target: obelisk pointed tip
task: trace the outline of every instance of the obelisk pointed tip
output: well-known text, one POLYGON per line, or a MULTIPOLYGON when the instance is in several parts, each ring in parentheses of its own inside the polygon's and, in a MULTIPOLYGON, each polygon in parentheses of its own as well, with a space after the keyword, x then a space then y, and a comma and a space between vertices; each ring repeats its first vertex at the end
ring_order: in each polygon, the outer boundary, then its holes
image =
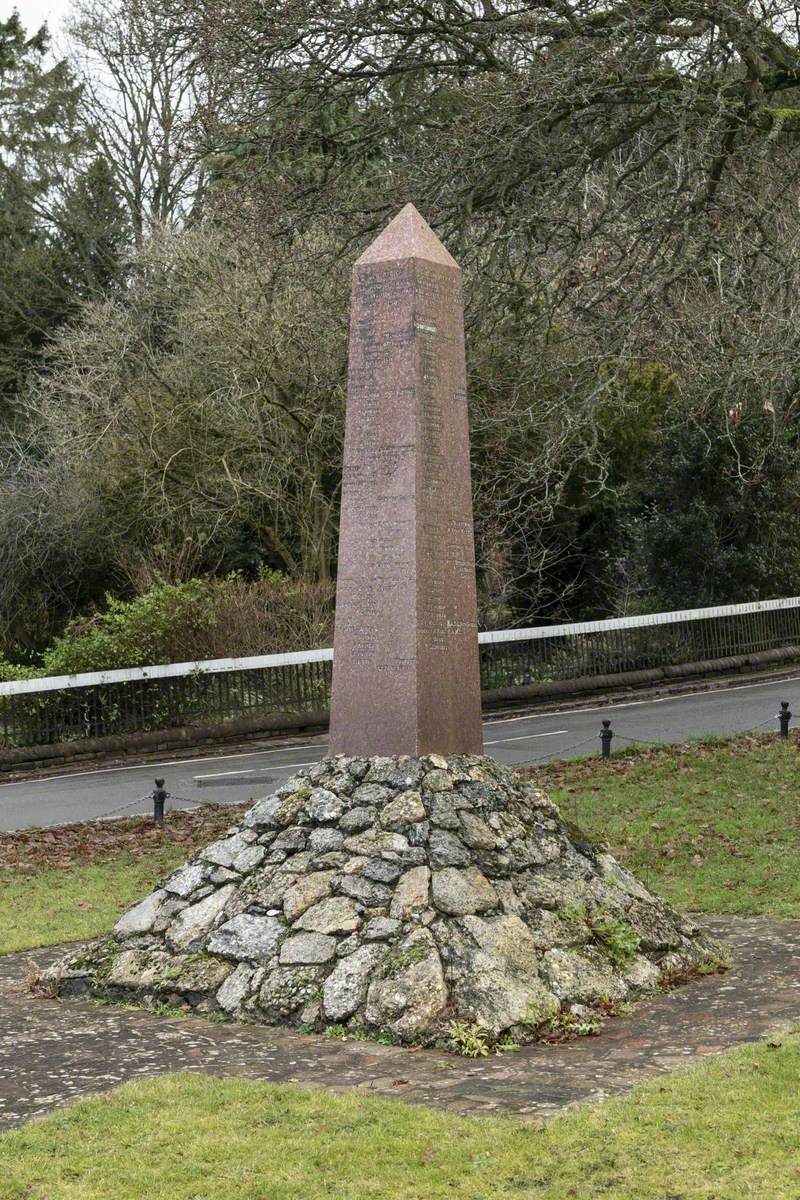
POLYGON ((357 260, 356 266, 390 260, 420 259, 458 269, 456 262, 412 203, 407 203, 357 260))

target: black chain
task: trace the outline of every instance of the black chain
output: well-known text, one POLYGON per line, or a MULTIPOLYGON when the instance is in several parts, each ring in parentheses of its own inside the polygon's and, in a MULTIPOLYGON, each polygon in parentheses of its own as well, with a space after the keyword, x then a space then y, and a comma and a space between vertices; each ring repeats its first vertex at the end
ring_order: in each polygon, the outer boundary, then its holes
POLYGON ((762 728, 776 720, 778 720, 781 714, 775 714, 775 715, 767 719, 754 727, 750 732, 754 732, 754 731, 762 728))
POLYGON ((167 798, 180 802, 189 804, 196 806, 223 807, 222 803, 214 800, 207 800, 200 797, 191 798, 182 797, 167 793, 167 798))
MULTIPOLYGON (((555 755, 562 756, 570 751, 597 740, 603 734, 593 734, 588 737, 566 747, 561 747, 554 751, 548 751, 525 760, 527 764, 551 758, 555 755)), ((612 730, 614 738, 623 740, 627 742, 652 746, 671 746, 677 743, 661 740, 650 739, 629 735, 625 731, 612 730)), ((761 729, 778 719, 779 713, 768 718, 754 727, 751 732, 761 729)))
POLYGON ((89 819, 92 821, 99 821, 127 810, 135 806, 143 803, 152 798, 149 792, 147 795, 138 798, 128 803, 103 813, 89 819))
POLYGON ((615 738, 619 737, 626 741, 643 744, 657 746, 673 745, 676 743, 667 742, 662 740, 658 741, 630 736, 623 732, 615 729, 613 732, 615 738))
POLYGON ((525 763, 541 761, 554 755, 562 755, 572 750, 580 747, 596 740, 598 735, 593 734, 588 737, 581 740, 566 747, 562 747, 553 751, 545 751, 544 753, 525 760, 525 763))
MULTIPOLYGON (((596 741, 603 734, 593 734, 581 740, 553 751, 547 751, 527 759, 521 765, 543 761, 556 755, 561 756, 573 750, 596 741)), ((206 800, 200 797, 188 798, 166 792, 166 799, 194 806, 219 808, 224 806, 219 802, 214 800, 206 800)), ((99 821, 126 811, 153 798, 151 792, 130 802, 91 818, 92 821, 99 821)), ((632 743, 655 746, 675 745, 675 743, 632 736, 622 731, 612 730, 613 736, 632 743)), ((775 714, 754 727, 750 733, 763 728, 779 718, 779 714, 775 714)))
MULTIPOLYGON (((675 745, 677 743, 659 740, 648 739, 629 735, 623 731, 614 730, 612 730, 614 737, 630 742, 648 745, 661 746, 675 745)), ((754 732, 765 727, 778 719, 779 714, 775 714, 755 726, 750 730, 744 732, 754 732)))

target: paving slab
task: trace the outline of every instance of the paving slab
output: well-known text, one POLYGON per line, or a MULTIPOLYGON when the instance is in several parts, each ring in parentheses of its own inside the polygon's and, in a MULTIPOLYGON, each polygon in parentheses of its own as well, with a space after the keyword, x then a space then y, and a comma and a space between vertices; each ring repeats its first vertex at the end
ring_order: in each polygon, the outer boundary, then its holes
POLYGON ((758 1040, 772 1030, 800 1022, 800 922, 767 918, 703 917, 702 922, 732 949, 735 965, 724 975, 707 977, 639 1003, 631 1014, 610 1020, 597 1036, 558 1045, 536 1044, 510 1054, 472 1061, 445 1053, 360 1042, 344 1042, 273 1027, 216 1024, 202 1017, 173 1018, 86 1002, 32 997, 25 984, 32 971, 58 959, 65 947, 0 956, 0 1128, 9 1128, 83 1096, 107 1090, 127 1080, 181 1070, 337 1089, 353 1089, 466 1113, 512 1113, 533 1120, 549 1117, 570 1106, 624 1092, 648 1077, 673 1070, 694 1059, 758 1040))

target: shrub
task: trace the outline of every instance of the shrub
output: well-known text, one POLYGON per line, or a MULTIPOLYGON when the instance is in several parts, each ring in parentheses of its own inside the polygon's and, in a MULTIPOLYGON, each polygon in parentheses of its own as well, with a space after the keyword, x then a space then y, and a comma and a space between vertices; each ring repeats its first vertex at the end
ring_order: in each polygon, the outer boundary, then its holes
MULTIPOLYGON (((180 583, 168 583, 159 578, 146 592, 127 602, 108 595, 106 610, 73 620, 44 653, 41 674, 56 675, 225 657, 237 657, 310 648, 328 642, 332 629, 333 585, 294 580, 278 572, 265 571, 252 583, 235 574, 223 579, 193 579, 180 583)), ((4 668, 12 672, 7 678, 22 678, 23 668, 17 668, 0 658, 0 679, 4 668)))
POLYGON ((466 1057, 474 1058, 487 1056, 490 1051, 490 1034, 479 1025, 458 1021, 454 1021, 449 1024, 447 1032, 450 1043, 456 1052, 466 1057))
POLYGON ((640 939, 628 923, 598 906, 587 914, 587 922, 595 936, 601 949, 616 968, 623 969, 635 958, 639 951, 640 939))
POLYGON ((106 611, 73 620, 43 655, 43 669, 48 676, 195 659, 193 650, 207 643, 214 617, 210 581, 191 580, 180 584, 158 583, 145 594, 130 601, 123 601, 108 595, 106 611))
POLYGON ((42 671, 36 668, 25 666, 11 662, 0 652, 0 683, 4 682, 35 678, 41 675, 42 671))

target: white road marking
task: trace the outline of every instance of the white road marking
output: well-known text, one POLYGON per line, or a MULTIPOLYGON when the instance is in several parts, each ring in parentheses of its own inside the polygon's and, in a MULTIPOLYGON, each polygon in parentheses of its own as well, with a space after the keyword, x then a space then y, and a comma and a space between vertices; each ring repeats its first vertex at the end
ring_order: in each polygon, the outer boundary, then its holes
POLYGON ((800 675, 749 684, 703 689, 697 691, 659 697, 646 700, 622 702, 575 708, 568 708, 541 713, 530 713, 521 716, 509 718, 498 717, 485 721, 486 725, 511 723, 523 720, 543 719, 560 715, 570 715, 588 712, 600 712, 617 708, 640 707, 707 696, 711 697, 723 695, 730 692, 773 686, 800 680, 800 675))
MULTIPOLYGON (((258 767, 244 770, 223 772, 193 777, 195 783, 197 783, 234 776, 250 775, 260 771, 258 767)), ((287 766, 293 769, 312 765, 319 760, 315 760, 309 762, 286 764, 279 764, 279 766, 287 766)))
POLYGON ((525 740, 532 740, 536 738, 540 738, 554 736, 569 733, 566 729, 529 734, 497 739, 492 741, 484 741, 485 746, 498 744, 507 742, 525 740))
MULTIPOLYGON (((308 743, 293 747, 286 747, 269 750, 255 750, 224 755, 212 755, 201 758, 193 758, 154 762, 147 762, 125 766, 118 766, 92 769, 34 779, 23 779, 1 783, 0 787, 6 787, 47 783, 91 775, 156 768, 190 766, 195 763, 208 762, 222 762, 242 757, 271 754, 290 754, 294 752, 305 752, 316 744, 325 745, 321 743, 308 743)), ((309 764, 276 764, 277 767, 309 764)))
MULTIPOLYGON (((541 720, 561 715, 570 715, 591 712, 603 712, 620 708, 639 707, 706 696, 711 697, 730 692, 760 688, 799 681, 800 675, 749 684, 715 688, 643 700, 556 710, 545 713, 530 713, 516 717, 495 717, 484 722, 486 727, 514 723, 526 720, 541 720)), ((204 762, 224 762, 237 758, 263 755, 301 753, 316 745, 325 746, 325 741, 304 743, 300 746, 255 750, 224 755, 211 755, 201 758, 183 759, 92 769, 36 779, 23 779, 1 783, 0 788, 59 782, 63 780, 85 776, 157 768, 185 767, 192 764, 204 762)), ((292 768, 310 764, 282 763, 275 766, 292 768)))
POLYGON ((210 780, 235 776, 251 775, 259 772, 259 768, 249 768, 247 769, 221 772, 197 776, 192 777, 195 783, 201 783, 210 780))

